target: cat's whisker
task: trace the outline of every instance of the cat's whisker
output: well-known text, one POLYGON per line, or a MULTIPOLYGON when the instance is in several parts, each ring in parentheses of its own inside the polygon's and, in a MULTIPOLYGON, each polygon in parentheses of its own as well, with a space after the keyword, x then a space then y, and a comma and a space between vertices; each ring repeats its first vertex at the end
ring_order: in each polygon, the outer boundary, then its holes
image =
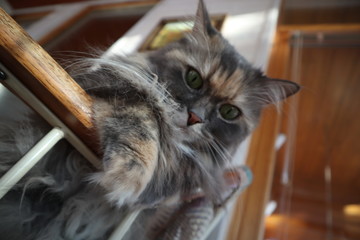
POLYGON ((216 151, 212 146, 210 142, 206 142, 206 145, 205 146, 207 147, 208 151, 211 155, 212 157, 212 161, 216 163, 214 164, 218 165, 216 166, 221 169, 221 167, 219 161, 217 159, 218 157, 214 151, 216 151))
MULTIPOLYGON (((237 170, 231 163, 230 159, 226 158, 225 157, 224 162, 227 162, 227 164, 225 164, 227 171, 232 171, 237 172, 237 170)), ((237 182, 238 181, 235 176, 232 176, 233 179, 231 179, 235 182, 237 182)), ((224 168, 224 166, 221 166, 221 168, 224 168)), ((219 165, 218 163, 218 167, 220 167, 219 165)))
POLYGON ((229 153, 227 151, 225 147, 225 146, 222 145, 221 142, 214 138, 212 138, 210 142, 209 142, 214 149, 219 155, 224 162, 227 167, 231 167, 232 166, 231 162, 232 158, 232 155, 229 153))
POLYGON ((222 151, 227 157, 227 159, 232 159, 232 154, 229 153, 225 145, 218 140, 219 139, 213 138, 213 141, 219 146, 222 151))
MULTIPOLYGON (((195 159, 194 161, 201 170, 204 175, 208 178, 212 176, 207 167, 206 161, 205 163, 202 155, 198 150, 197 153, 193 159, 195 159)), ((198 146, 199 149, 199 147, 201 148, 205 146, 205 145, 200 143, 198 146)), ((207 150, 206 152, 208 152, 207 150)))
POLYGON ((219 162, 219 159, 217 158, 220 158, 221 162, 228 163, 229 161, 225 155, 220 149, 215 142, 209 142, 209 143, 211 147, 217 154, 216 155, 216 159, 215 157, 214 161, 219 162))

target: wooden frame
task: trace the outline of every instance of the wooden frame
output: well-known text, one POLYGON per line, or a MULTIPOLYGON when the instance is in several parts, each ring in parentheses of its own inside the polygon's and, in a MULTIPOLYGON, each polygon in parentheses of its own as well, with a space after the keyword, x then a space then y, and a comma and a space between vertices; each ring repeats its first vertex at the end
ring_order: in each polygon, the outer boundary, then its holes
POLYGON ((319 32, 317 31, 326 32, 345 32, 360 31, 360 25, 358 24, 317 24, 313 25, 287 25, 279 26, 279 31, 286 32, 302 31, 303 32, 319 32))
MULTIPOLYGON (((265 214, 265 208, 269 201, 274 170, 276 152, 274 146, 276 138, 281 131, 287 135, 290 140, 285 147, 290 154, 294 143, 291 141, 291 137, 296 131, 286 117, 288 115, 296 114, 297 108, 298 94, 288 100, 281 112, 276 112, 272 107, 264 110, 258 129, 253 133, 248 154, 247 163, 253 171, 254 177, 253 183, 239 199, 235 206, 235 213, 243 213, 238 215, 234 214, 232 219, 227 238, 229 240, 245 240, 249 239, 256 240, 262 240, 264 236, 265 224, 264 226, 265 214), (289 109, 288 105, 293 105, 289 109)), ((290 68, 291 56, 290 41, 292 35, 297 33, 332 32, 360 32, 360 24, 320 24, 318 25, 284 25, 278 27, 276 38, 273 47, 267 74, 272 77, 283 78, 288 79, 290 74, 288 70, 290 68)), ((296 79, 289 79, 295 81, 296 83, 296 79)))

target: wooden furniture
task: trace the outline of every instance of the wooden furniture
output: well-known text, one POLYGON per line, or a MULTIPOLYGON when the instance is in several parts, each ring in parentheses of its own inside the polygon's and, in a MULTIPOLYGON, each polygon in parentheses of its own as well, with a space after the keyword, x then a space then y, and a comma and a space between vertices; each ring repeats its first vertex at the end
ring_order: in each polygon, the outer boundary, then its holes
POLYGON ((355 146, 349 144, 350 149, 333 149, 333 152, 342 152, 341 156, 332 155, 332 165, 345 167, 346 161, 353 166, 347 172, 346 176, 341 177, 339 171, 331 170, 334 176, 332 181, 326 183, 324 168, 324 159, 327 155, 322 138, 325 134, 330 137, 325 142, 335 142, 351 138, 354 145, 357 137, 348 132, 350 125, 355 132, 359 129, 356 123, 348 122, 342 132, 342 138, 330 138, 332 131, 342 125, 330 127, 330 123, 344 123, 346 116, 354 112, 357 103, 355 94, 350 98, 349 94, 356 91, 357 63, 356 59, 358 40, 353 40, 347 48, 341 41, 340 34, 348 35, 352 33, 359 35, 360 31, 360 24, 319 24, 315 25, 287 25, 278 27, 276 38, 274 43, 267 74, 274 77, 292 80, 304 86, 303 92, 290 98, 279 112, 270 108, 264 111, 259 127, 253 134, 249 150, 247 162, 254 173, 254 182, 236 203, 235 211, 243 214, 234 215, 229 230, 228 239, 264 239, 265 223, 264 211, 268 203, 272 187, 275 189, 278 210, 282 215, 282 219, 275 216, 268 221, 269 225, 276 223, 271 230, 273 234, 275 230, 280 231, 279 235, 269 235, 265 237, 281 239, 303 239, 305 235, 297 234, 298 231, 303 231, 307 228, 311 237, 311 228, 316 230, 316 236, 328 236, 331 232, 335 238, 341 228, 349 237, 359 233, 355 228, 356 219, 341 221, 342 209, 340 202, 350 197, 358 186, 352 181, 358 172, 356 166, 358 152, 355 146), (340 49, 327 49, 318 44, 319 50, 310 44, 308 50, 304 50, 302 38, 295 36, 314 35, 314 40, 317 33, 320 37, 330 33, 339 35, 333 41, 333 47, 342 47, 347 51, 347 55, 341 55, 340 49), (276 152, 274 148, 275 140, 279 133, 286 134, 287 140, 281 151, 276 152), (348 63, 342 68, 348 78, 344 79, 341 71, 332 70, 344 63, 348 63), (292 193, 294 181, 302 190, 296 195, 292 193), (290 210, 290 204, 296 205, 291 217, 286 215, 290 210), (338 115, 330 114, 320 115, 323 111, 331 113, 336 110, 342 113, 338 115), (336 107, 328 102, 334 103, 334 99, 340 99, 341 95, 341 102, 336 103, 341 107, 336 107), (305 136, 312 136, 311 131, 318 133, 312 139, 305 140, 305 136), (326 126, 321 125, 318 119, 327 119, 326 126), (307 72, 299 72, 303 64, 307 72), (311 118, 313 126, 305 126, 311 118), (312 192, 313 196, 303 197, 308 192, 312 192), (308 55, 304 58, 300 55, 305 51, 308 55), (338 56, 335 61, 329 56, 338 56), (353 86, 352 90, 348 89, 346 85, 353 86), (331 226, 328 222, 329 218, 333 221, 331 226), (329 92, 330 87, 337 93, 329 92), (320 62, 312 61, 316 57, 320 62), (280 168, 275 171, 275 164, 280 168), (272 186, 274 179, 277 185, 272 186), (316 211, 311 215, 309 211, 316 211), (315 157, 322 156, 321 160, 315 157), (308 207, 306 203, 313 204, 308 207))
MULTIPOLYGON (((60 119, 78 136, 91 148, 96 149, 95 141, 89 136, 95 136, 92 132, 91 109, 91 99, 79 85, 49 56, 47 52, 40 47, 7 13, 0 8, 0 62, 9 70, 60 119)), ((1 82, 11 90, 11 86, 8 85, 6 79, 1 82)))

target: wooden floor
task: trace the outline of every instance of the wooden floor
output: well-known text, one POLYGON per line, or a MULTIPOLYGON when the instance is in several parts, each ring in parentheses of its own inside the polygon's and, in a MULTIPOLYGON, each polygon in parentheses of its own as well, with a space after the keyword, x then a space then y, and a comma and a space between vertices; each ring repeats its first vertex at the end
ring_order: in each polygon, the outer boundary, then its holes
POLYGON ((303 43, 297 65, 298 69, 290 69, 290 74, 299 78, 303 88, 297 103, 297 116, 292 116, 286 120, 295 126, 295 133, 293 141, 293 149, 289 152, 286 146, 279 152, 276 165, 272 192, 272 199, 278 204, 274 214, 266 219, 265 239, 293 240, 302 239, 321 240, 360 239, 360 93, 360 33, 358 32, 356 38, 352 38, 351 45, 341 39, 350 37, 348 36, 337 38, 336 43, 329 46, 303 43), (289 183, 284 182, 284 173, 290 173, 289 183))

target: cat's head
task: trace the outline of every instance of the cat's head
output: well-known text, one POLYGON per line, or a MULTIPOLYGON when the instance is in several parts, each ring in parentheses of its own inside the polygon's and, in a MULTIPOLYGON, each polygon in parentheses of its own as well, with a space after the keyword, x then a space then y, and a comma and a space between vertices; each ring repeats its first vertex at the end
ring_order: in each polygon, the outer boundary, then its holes
POLYGON ((259 69, 255 68, 242 57, 222 36, 212 25, 204 4, 200 1, 193 30, 182 39, 148 55, 153 71, 158 75, 160 80, 168 85, 168 90, 176 101, 185 109, 180 115, 178 123, 188 135, 189 141, 196 142, 202 140, 210 139, 226 146, 237 146, 239 142, 245 138, 255 126, 258 121, 261 110, 265 105, 279 101, 296 93, 299 89, 298 85, 290 81, 271 79, 265 76, 259 69))

